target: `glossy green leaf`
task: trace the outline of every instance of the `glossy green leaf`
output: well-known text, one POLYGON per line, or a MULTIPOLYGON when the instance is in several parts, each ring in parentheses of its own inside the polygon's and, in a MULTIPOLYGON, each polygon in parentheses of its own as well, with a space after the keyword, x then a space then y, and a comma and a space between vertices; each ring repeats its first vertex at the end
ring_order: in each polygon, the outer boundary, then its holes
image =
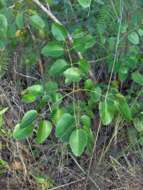
POLYGON ((54 57, 59 57, 63 55, 64 53, 64 49, 62 45, 56 42, 50 42, 45 46, 44 46, 41 52, 44 56, 49 57, 49 56, 54 57))
POLYGON ((22 95, 25 94, 31 94, 35 96, 41 96, 43 93, 43 86, 38 84, 37 85, 33 85, 28 87, 28 88, 23 91, 22 90, 22 95))
POLYGON ((2 38, 6 37, 8 26, 7 18, 2 14, 0 14, 0 37, 2 38))
POLYGON ((83 126, 87 126, 89 129, 91 126, 91 121, 90 117, 86 115, 82 115, 80 119, 83 126))
POLYGON ((64 72, 64 75, 66 79, 66 83, 77 82, 79 82, 81 79, 81 70, 80 72, 79 68, 73 67, 69 68, 64 72))
POLYGON ((67 36, 67 32, 65 28, 63 26, 56 23, 53 23, 52 26, 52 30, 51 28, 52 33, 56 40, 61 41, 65 41, 65 40, 67 36))
POLYGON ((85 130, 81 129, 77 129, 73 131, 70 137, 69 143, 73 153, 75 156, 81 156, 84 151, 86 146, 87 146, 87 139, 88 141, 87 136, 85 130))
POLYGON ((100 118, 103 124, 103 125, 107 125, 111 123, 114 117, 114 112, 112 110, 112 106, 106 101, 101 102, 99 104, 99 108, 100 118))
POLYGON ((30 17, 31 25, 37 29, 43 29, 45 27, 45 23, 43 19, 38 15, 34 15, 30 17))
MULTIPOLYGON (((84 88, 90 91, 90 90, 94 89, 95 86, 93 81, 91 79, 87 79, 84 84, 84 88)), ((88 91, 87 90, 87 92, 88 92, 88 91)))
POLYGON ((137 33, 135 32, 133 32, 128 35, 128 39, 132 44, 137 45, 140 43, 139 37, 137 33))
POLYGON ((54 124, 58 124, 57 123, 60 119, 64 113, 64 110, 61 108, 57 108, 55 109, 54 109, 51 115, 52 121, 54 124))
POLYGON ((42 121, 41 122, 38 129, 37 133, 36 137, 37 135, 36 140, 36 142, 39 144, 41 144, 47 139, 50 134, 52 130, 52 126, 51 122, 44 120, 42 121))
POLYGON ((13 137, 17 140, 22 140, 28 137, 32 134, 34 126, 33 125, 29 125, 29 126, 25 128, 21 128, 20 125, 21 124, 17 124, 14 129, 13 133, 13 137))
POLYGON ((16 24, 19 29, 23 28, 24 26, 24 22, 23 13, 18 13, 16 16, 16 24))
POLYGON ((66 142, 69 140, 69 135, 70 137, 72 130, 73 132, 74 126, 74 118, 71 114, 67 113, 65 113, 65 115, 64 113, 58 122, 57 122, 56 126, 56 130, 55 132, 57 137, 63 141, 66 142))
POLYGON ((90 7, 91 1, 92 0, 78 0, 79 4, 84 8, 86 8, 90 7))
POLYGON ((43 86, 41 85, 36 84, 38 85, 33 85, 29 87, 23 91, 22 91, 21 95, 22 93, 22 100, 27 103, 31 103, 35 101, 37 98, 38 97, 43 95, 43 86))
POLYGON ((67 62, 63 59, 59 59, 50 67, 49 74, 52 76, 59 76, 60 75, 66 70, 68 66, 67 62))
POLYGON ((133 81, 140 85, 143 85, 143 75, 141 74, 137 71, 133 73, 132 72, 132 77, 133 81))
POLYGON ((36 110, 30 110, 26 112, 23 117, 20 124, 20 128, 25 128, 32 124, 32 123, 36 118, 38 114, 36 110))
POLYGON ((116 94, 116 102, 119 110, 127 121, 131 121, 132 119, 131 109, 130 108, 127 102, 125 97, 121 94, 116 94))

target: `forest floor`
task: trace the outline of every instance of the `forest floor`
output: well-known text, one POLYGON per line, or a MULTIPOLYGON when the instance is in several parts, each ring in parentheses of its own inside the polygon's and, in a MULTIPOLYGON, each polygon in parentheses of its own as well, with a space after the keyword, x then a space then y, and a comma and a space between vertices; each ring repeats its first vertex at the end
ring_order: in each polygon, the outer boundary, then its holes
POLYGON ((24 112, 25 106, 20 100, 19 92, 13 82, 9 82, 6 80, 0 81, 0 104, 5 107, 9 107, 9 109, 4 116, 5 123, 0 132, 0 190, 48 190, 46 189, 55 190, 85 190, 83 189, 94 190, 98 189, 105 190, 115 189, 130 190, 143 190, 143 168, 142 170, 143 162, 142 155, 137 150, 129 151, 125 151, 120 157, 118 153, 123 151, 126 142, 121 142, 116 145, 116 151, 111 151, 114 147, 111 145, 109 152, 102 162, 98 164, 94 161, 94 157, 96 157, 96 152, 93 156, 93 160, 89 176, 88 173, 90 158, 86 155, 85 155, 77 159, 70 153, 64 145, 59 142, 49 139, 42 145, 36 145, 32 137, 29 140, 17 142, 11 138, 11 130, 24 112))

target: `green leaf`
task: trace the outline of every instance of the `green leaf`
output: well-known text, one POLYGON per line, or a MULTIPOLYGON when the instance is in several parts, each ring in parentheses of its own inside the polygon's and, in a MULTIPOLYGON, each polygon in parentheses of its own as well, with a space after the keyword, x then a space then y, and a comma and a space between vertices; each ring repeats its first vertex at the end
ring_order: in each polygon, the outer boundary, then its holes
POLYGON ((77 64, 79 65, 79 68, 83 74, 88 75, 90 69, 90 65, 89 64, 85 59, 81 59, 77 64))
POLYGON ((113 112, 110 104, 106 101, 102 102, 100 102, 99 105, 99 111, 101 120, 103 124, 103 125, 107 125, 111 123, 113 119, 114 115, 114 112, 113 112))
POLYGON ((131 121, 132 119, 131 109, 130 108, 127 102, 125 97, 121 94, 116 94, 116 102, 119 110, 127 121, 131 121))
POLYGON ((123 81, 127 78, 129 69, 127 66, 122 65, 119 70, 118 75, 119 73, 119 78, 122 82, 123 81))
POLYGON ((50 134, 52 130, 52 126, 51 122, 45 120, 41 121, 41 122, 38 129, 37 134, 36 141, 38 144, 42 144, 48 137, 50 134))
POLYGON ((96 102, 100 101, 101 95, 102 95, 102 91, 100 87, 98 86, 94 87, 94 89, 90 92, 90 96, 91 100, 93 103, 98 103, 96 102))
POLYGON ((6 4, 6 1, 4 0, 0 0, 0 9, 4 8, 6 4))
POLYGON ((72 68, 68 68, 64 73, 64 75, 66 79, 66 83, 77 82, 79 82, 81 79, 81 70, 80 72, 79 68, 75 67, 70 67, 72 68))
POLYGON ((84 84, 84 89, 86 89, 90 91, 91 90, 95 87, 95 86, 92 80, 91 79, 87 79, 84 84))
POLYGON ((37 85, 33 85, 29 87, 23 91, 22 91, 21 95, 22 93, 22 100, 27 103, 31 103, 35 101, 37 98, 38 97, 43 95, 43 86, 38 84, 37 85))
POLYGON ((143 29, 139 28, 138 30, 138 34, 140 35, 141 38, 143 35, 143 29))
POLYGON ((62 45, 56 42, 50 42, 45 46, 44 46, 41 52, 44 56, 49 57, 49 56, 54 57, 59 57, 63 55, 64 54, 64 50, 62 45))
POLYGON ((32 124, 32 123, 36 118, 38 114, 36 110, 29 110, 31 111, 27 111, 24 115, 22 119, 20 124, 20 128, 25 128, 32 124))
POLYGON ((128 35, 128 39, 132 44, 137 45, 138 45, 140 41, 139 38, 138 34, 135 32, 133 32, 128 35))
POLYGON ((22 95, 25 94, 31 94, 35 96, 41 96, 43 93, 43 86, 38 84, 34 85, 33 85, 29 87, 23 91, 22 90, 22 95))
POLYGON ((80 38, 74 39, 73 46, 73 48, 77 51, 79 51, 83 53, 88 49, 92 47, 93 47, 93 46, 95 43, 96 42, 95 37, 94 37, 89 34, 85 34, 84 36, 80 38))
POLYGON ((56 137, 57 137, 63 141, 63 142, 67 142, 68 141, 72 131, 73 131, 74 127, 74 118, 71 114, 67 113, 64 113, 58 122, 57 121, 56 129, 55 134, 56 132, 56 137))
POLYGON ((32 133, 34 126, 33 125, 29 125, 29 126, 25 128, 21 128, 20 125, 21 124, 17 124, 14 129, 13 133, 13 137, 18 140, 21 140, 26 138, 30 136, 32 133))
POLYGON ((140 74, 139 71, 135 71, 137 72, 132 73, 132 77, 133 81, 140 85, 143 85, 143 75, 140 74))
POLYGON ((86 145, 87 147, 87 139, 88 141, 87 136, 85 130, 81 129, 77 129, 73 131, 70 137, 69 143, 73 153, 75 156, 82 156, 80 155, 84 152, 86 145))
POLYGON ((4 114, 8 109, 8 107, 1 109, 0 110, 0 116, 4 114))
POLYGON ((104 1, 102 0, 96 0, 96 2, 102 5, 104 5, 104 1))
POLYGON ((141 114, 141 116, 134 119, 133 121, 134 125, 138 132, 143 132, 143 116, 141 114))
POLYGON ((51 28, 52 33, 56 40, 61 41, 65 41, 65 40, 67 36, 67 32, 65 28, 63 26, 56 23, 53 23, 52 26, 52 30, 51 28))
POLYGON ((58 124, 57 123, 60 119, 64 113, 64 110, 61 108, 56 108, 58 109, 54 109, 51 115, 52 121, 54 124, 58 124))
POLYGON ((34 15, 30 17, 31 25, 37 29, 43 29, 45 27, 45 23, 43 19, 38 15, 34 15))
POLYGON ((45 89, 47 93, 48 94, 52 94, 52 95, 58 91, 58 84, 56 82, 52 81, 48 81, 45 85, 45 89))
POLYGON ((0 36, 1 38, 5 38, 7 33, 8 25, 7 18, 2 14, 0 14, 0 36))
POLYGON ((83 126, 87 126, 89 129, 91 126, 91 121, 90 117, 86 115, 82 115, 80 121, 81 119, 81 122, 83 126))
POLYGON ((92 0, 78 0, 79 4, 84 8, 86 8, 90 7, 91 1, 92 0))
POLYGON ((67 69, 68 65, 66 61, 62 59, 58 59, 50 68, 49 73, 51 76, 59 76, 60 75, 67 69))
POLYGON ((24 22, 23 13, 18 13, 16 16, 16 24, 19 29, 23 28, 24 26, 24 22))

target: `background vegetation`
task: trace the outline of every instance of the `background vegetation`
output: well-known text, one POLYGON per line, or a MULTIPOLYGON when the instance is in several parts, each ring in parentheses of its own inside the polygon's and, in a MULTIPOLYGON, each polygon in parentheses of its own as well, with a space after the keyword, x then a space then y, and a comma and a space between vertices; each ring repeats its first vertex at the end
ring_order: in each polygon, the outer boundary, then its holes
POLYGON ((143 0, 137 0, 43 0, 19 0, 0 0, 0 184, 6 189, 27 189, 31 190, 62 189, 102 189, 129 189, 142 190, 142 174, 143 158, 142 150, 143 140, 143 48, 143 0))

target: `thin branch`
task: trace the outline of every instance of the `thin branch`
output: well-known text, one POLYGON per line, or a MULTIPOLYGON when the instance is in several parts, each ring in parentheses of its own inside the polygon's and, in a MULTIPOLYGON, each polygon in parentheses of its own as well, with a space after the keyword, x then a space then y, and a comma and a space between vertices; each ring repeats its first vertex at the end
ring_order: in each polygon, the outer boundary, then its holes
MULTIPOLYGON (((63 24, 55 17, 55 15, 50 11, 52 10, 48 9, 44 6, 42 6, 44 5, 40 3, 39 0, 31 0, 40 7, 52 20, 57 23, 61 25, 63 24)), ((49 5, 48 6, 49 8, 49 5)))
MULTIPOLYGON (((49 8, 46 8, 42 3, 41 4, 39 0, 32 0, 42 11, 43 9, 43 13, 44 11, 50 18, 52 20, 56 23, 61 25, 64 26, 60 20, 53 14, 49 8)), ((91 69, 89 72, 89 74, 90 76, 95 83, 96 83, 96 79, 93 72, 92 71, 91 69)), ((73 43, 73 40, 71 35, 70 34, 69 32, 68 34, 68 39, 71 44, 73 43)), ((82 59, 83 57, 81 53, 82 52, 77 52, 79 59, 82 59)), ((48 3, 47 2, 48 7, 50 7, 48 3)))

